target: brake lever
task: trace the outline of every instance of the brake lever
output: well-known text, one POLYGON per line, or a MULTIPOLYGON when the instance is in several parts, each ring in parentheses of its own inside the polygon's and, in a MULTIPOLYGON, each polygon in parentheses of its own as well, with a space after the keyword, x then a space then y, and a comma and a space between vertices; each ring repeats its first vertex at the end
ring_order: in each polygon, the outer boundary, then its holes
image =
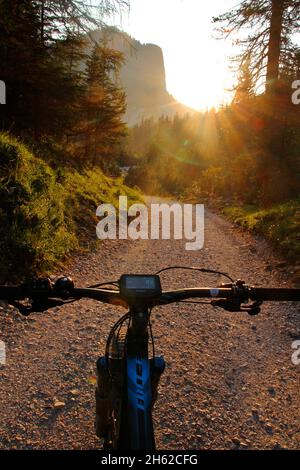
POLYGON ((261 306, 263 302, 261 301, 256 301, 251 304, 247 305, 241 305, 241 311, 246 311, 249 315, 254 316, 260 313, 261 309, 260 306, 261 306))
POLYGON ((215 307, 218 307, 230 312, 245 312, 252 316, 259 314, 261 310, 260 306, 262 303, 262 301, 257 301, 253 303, 248 305, 242 304, 239 301, 231 299, 217 299, 211 301, 211 305, 215 307))
POLYGON ((51 308, 64 305, 66 303, 69 303, 63 300, 69 298, 72 290, 74 288, 74 284, 71 278, 67 277, 61 277, 53 284, 50 278, 34 278, 29 280, 25 285, 28 296, 31 301, 31 305, 24 305, 23 303, 16 301, 10 302, 23 316, 28 316, 32 313, 41 313, 46 311, 51 308), (49 294, 56 294, 63 299, 49 298, 49 294))
POLYGON ((61 300, 53 299, 34 299, 31 304, 32 305, 25 305, 21 303, 16 301, 10 302, 22 315, 27 317, 28 316, 32 313, 41 313, 46 311, 51 308, 58 306, 62 306, 65 302, 61 300))

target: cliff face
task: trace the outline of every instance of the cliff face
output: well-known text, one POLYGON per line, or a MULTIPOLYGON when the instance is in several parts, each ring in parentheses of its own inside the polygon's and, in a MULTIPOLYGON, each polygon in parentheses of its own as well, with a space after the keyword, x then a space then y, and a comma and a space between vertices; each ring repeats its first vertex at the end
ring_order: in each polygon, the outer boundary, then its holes
MULTIPOLYGON (((110 28, 106 36, 108 46, 122 52, 125 58, 125 62, 120 74, 120 81, 126 93, 127 99, 127 112, 125 118, 129 125, 133 125, 139 122, 143 119, 152 117, 156 119, 163 115, 167 116, 182 115, 195 111, 177 102, 167 91, 166 86, 165 69, 162 49, 155 44, 142 44, 138 41, 126 35, 110 28)), ((100 31, 96 31, 92 34, 95 39, 99 40, 104 33, 100 31)))

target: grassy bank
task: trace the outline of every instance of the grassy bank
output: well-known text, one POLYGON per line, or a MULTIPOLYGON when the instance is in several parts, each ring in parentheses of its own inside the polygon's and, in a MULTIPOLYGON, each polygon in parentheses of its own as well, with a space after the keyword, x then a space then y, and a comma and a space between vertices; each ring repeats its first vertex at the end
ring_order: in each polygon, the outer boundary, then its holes
POLYGON ((140 194, 124 185, 122 178, 111 178, 107 176, 98 168, 87 170, 80 172, 62 167, 57 170, 50 168, 43 160, 36 157, 19 141, 7 134, 0 134, 0 281, 13 280, 37 273, 46 273, 59 263, 64 261, 68 255, 76 250, 93 245, 96 241, 96 234, 95 230, 97 222, 95 212, 98 205, 104 202, 118 206, 118 198, 120 194, 127 195, 130 202, 141 200, 140 194))
POLYGON ((262 235, 272 243, 275 248, 279 250, 282 255, 292 264, 300 266, 300 199, 296 199, 285 203, 279 204, 267 209, 261 209, 254 206, 230 207, 226 207, 222 212, 229 218, 236 223, 249 230, 253 231, 262 235))
POLYGON ((300 282, 300 198, 294 199, 284 203, 276 204, 267 208, 262 208, 256 205, 244 204, 235 205, 229 199, 225 200, 220 196, 210 196, 205 193, 203 194, 195 187, 185 192, 182 196, 182 201, 195 204, 200 202, 204 204, 247 230, 261 235, 271 243, 276 251, 285 259, 288 265, 293 266, 290 271, 294 271, 296 282, 300 282))

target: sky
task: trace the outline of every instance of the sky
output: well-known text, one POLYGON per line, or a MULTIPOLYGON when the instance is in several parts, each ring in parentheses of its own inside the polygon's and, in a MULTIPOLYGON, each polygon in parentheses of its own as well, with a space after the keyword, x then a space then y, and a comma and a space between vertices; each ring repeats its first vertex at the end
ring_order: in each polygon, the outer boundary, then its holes
POLYGON ((236 0, 131 0, 130 13, 123 13, 121 19, 115 16, 113 23, 142 43, 154 43, 162 48, 165 62, 167 89, 180 102, 194 108, 203 110, 226 102, 231 95, 224 90, 231 88, 234 82, 234 77, 229 68, 230 63, 229 57, 234 53, 230 39, 225 41, 216 38, 217 34, 211 21, 212 17, 223 13, 233 6, 237 4, 236 0))

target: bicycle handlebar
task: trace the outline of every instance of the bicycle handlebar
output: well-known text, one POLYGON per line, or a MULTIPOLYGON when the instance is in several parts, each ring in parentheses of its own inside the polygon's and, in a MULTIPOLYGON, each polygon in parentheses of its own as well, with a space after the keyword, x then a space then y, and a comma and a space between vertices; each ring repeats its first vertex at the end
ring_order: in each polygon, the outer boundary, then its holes
POLYGON ((250 293, 251 295, 250 299, 260 301, 300 301, 300 289, 294 288, 270 288, 256 287, 252 287, 250 293))
POLYGON ((249 286, 245 285, 240 286, 240 290, 236 289, 235 286, 231 287, 203 288, 190 288, 172 291, 163 292, 161 301, 159 304, 163 303, 170 298, 170 302, 174 302, 191 298, 221 298, 225 299, 239 297, 244 302, 249 300, 262 302, 263 301, 300 301, 300 288, 268 288, 249 286))
MULTIPOLYGON (((248 286, 241 281, 237 281, 236 283, 224 284, 218 287, 212 288, 188 288, 175 290, 165 291, 157 298, 152 300, 151 307, 158 305, 164 305, 194 298, 208 298, 213 299, 213 304, 225 308, 228 303, 222 303, 220 299, 224 299, 235 304, 236 308, 242 304, 251 300, 258 305, 263 301, 300 301, 300 289, 294 288, 268 288, 248 286)), ((34 301, 46 304, 48 299, 63 299, 61 300, 73 299, 88 298, 114 305, 128 306, 128 302, 121 297, 119 291, 115 290, 94 288, 75 288, 72 280, 68 278, 61 278, 56 283, 52 283, 48 278, 34 280, 28 283, 16 286, 0 286, 0 299, 4 299, 10 301, 18 301, 28 298, 34 301)))

